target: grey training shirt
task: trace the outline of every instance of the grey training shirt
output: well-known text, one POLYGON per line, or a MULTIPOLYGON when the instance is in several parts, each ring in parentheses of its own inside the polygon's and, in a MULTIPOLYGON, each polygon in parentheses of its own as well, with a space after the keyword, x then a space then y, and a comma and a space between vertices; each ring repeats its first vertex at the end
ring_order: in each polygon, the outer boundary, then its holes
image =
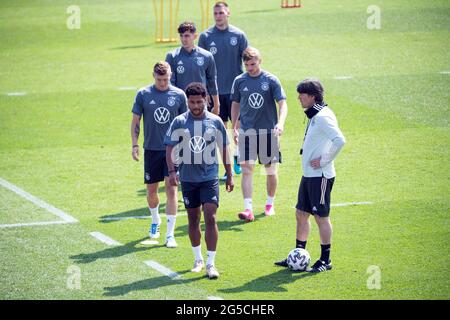
POLYGON ((240 119, 241 129, 245 131, 252 128, 256 130, 261 129, 272 130, 278 122, 278 117, 276 103, 287 98, 278 78, 266 71, 262 70, 260 75, 256 77, 251 77, 247 72, 237 77, 234 81, 231 96, 232 101, 240 103, 240 119))
POLYGON ((171 83, 175 86, 183 90, 187 87, 187 85, 193 82, 199 82, 205 85, 209 94, 214 95, 218 95, 217 80, 217 73, 215 61, 211 53, 199 47, 195 47, 189 54, 183 47, 180 47, 168 53, 165 60, 170 64, 172 71, 171 83))
POLYGON ((164 91, 159 91, 155 85, 150 85, 139 90, 136 96, 132 111, 136 115, 143 116, 144 130, 144 149, 157 151, 165 150, 164 137, 173 119, 180 114, 186 112, 187 108, 187 99, 185 93, 180 89, 170 85, 168 90, 164 91))
POLYGON ((180 180, 184 182, 203 182, 218 179, 218 165, 217 148, 227 147, 228 141, 225 127, 220 117, 206 111, 201 119, 194 118, 189 110, 174 119, 165 137, 165 144, 175 146, 175 162, 179 164, 180 180))
POLYGON ((237 28, 231 25, 226 30, 220 30, 215 26, 208 29, 202 33, 199 38, 198 46, 212 53, 216 64, 218 89, 220 94, 230 94, 233 82, 235 77, 243 73, 242 62, 242 53, 248 46, 248 41, 244 32, 237 28))

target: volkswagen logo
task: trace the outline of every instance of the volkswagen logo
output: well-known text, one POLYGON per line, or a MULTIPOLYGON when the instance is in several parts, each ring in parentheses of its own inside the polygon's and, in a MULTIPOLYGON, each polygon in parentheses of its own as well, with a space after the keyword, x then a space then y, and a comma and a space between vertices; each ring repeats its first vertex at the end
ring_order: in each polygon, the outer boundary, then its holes
POLYGON ((181 66, 181 65, 177 67, 177 73, 182 74, 183 74, 185 70, 184 66, 181 66))
POLYGON ((195 136, 190 139, 189 144, 191 151, 195 153, 200 153, 204 150, 206 146, 206 142, 204 138, 200 136, 195 136))
POLYGON ((169 111, 165 108, 164 107, 160 107, 156 109, 154 113, 154 117, 155 121, 161 124, 167 123, 169 121, 170 115, 169 111))
POLYGON ((258 109, 262 107, 264 103, 264 99, 262 95, 258 93, 252 93, 249 97, 248 101, 251 108, 258 109))

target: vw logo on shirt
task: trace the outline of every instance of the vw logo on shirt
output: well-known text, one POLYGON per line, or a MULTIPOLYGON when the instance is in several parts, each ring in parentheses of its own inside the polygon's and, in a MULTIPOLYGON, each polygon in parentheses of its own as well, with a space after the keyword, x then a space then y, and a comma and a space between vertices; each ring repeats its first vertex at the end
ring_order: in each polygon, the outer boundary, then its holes
POLYGON ((249 106, 255 109, 258 109, 262 107, 264 103, 264 99, 262 95, 258 93, 253 93, 249 96, 248 100, 249 106))
POLYGON ((185 70, 184 66, 180 65, 177 67, 177 73, 182 74, 183 74, 185 70))
POLYGON ((204 138, 200 136, 195 136, 190 139, 189 144, 191 151, 195 153, 200 153, 204 150, 206 146, 206 142, 204 138))
POLYGON ((170 114, 168 110, 167 109, 163 107, 160 107, 156 109, 154 113, 154 118, 157 123, 162 124, 166 123, 168 122, 170 118, 170 114))

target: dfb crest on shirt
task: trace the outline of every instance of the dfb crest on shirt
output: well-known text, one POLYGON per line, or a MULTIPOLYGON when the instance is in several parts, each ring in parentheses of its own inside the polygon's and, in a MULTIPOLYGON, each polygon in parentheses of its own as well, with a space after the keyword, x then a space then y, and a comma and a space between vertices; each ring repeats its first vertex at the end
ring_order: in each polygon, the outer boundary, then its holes
POLYGON ((209 51, 210 51, 212 55, 213 53, 213 55, 217 54, 217 47, 210 47, 209 51))
POLYGON ((185 72, 185 69, 183 65, 179 65, 177 68, 177 73, 182 74, 185 72))
POLYGON ((255 108, 253 109, 258 109, 262 107, 264 103, 264 99, 262 95, 258 93, 253 93, 249 96, 248 100, 250 107, 255 108))
POLYGON ((269 83, 267 82, 263 82, 261 85, 261 89, 265 91, 268 91, 269 89, 269 83))
POLYGON ((201 136, 195 136, 190 139, 189 144, 191 151, 195 153, 200 153, 204 150, 206 146, 206 142, 204 138, 201 136))
POLYGON ((156 109, 154 113, 154 117, 155 121, 161 124, 167 123, 169 121, 170 115, 169 111, 165 108, 164 107, 160 107, 156 109))
POLYGON ((197 62, 198 66, 200 66, 204 65, 204 57, 197 57, 197 62))
POLYGON ((176 101, 175 97, 169 97, 167 103, 169 106, 174 106, 176 102, 176 101))
POLYGON ((236 46, 238 42, 237 39, 237 37, 231 37, 230 39, 230 43, 232 46, 236 46))

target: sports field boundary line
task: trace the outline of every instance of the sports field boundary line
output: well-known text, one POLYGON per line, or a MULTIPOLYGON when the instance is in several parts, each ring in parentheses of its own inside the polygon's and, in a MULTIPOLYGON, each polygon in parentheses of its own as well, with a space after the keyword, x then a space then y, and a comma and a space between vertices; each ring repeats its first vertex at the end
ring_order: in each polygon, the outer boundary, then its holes
POLYGON ((122 245, 122 244, 106 235, 100 232, 96 231, 94 232, 90 232, 89 234, 101 242, 110 246, 118 246, 122 245))
POLYGON ((31 202, 37 206, 44 209, 58 217, 64 221, 34 222, 30 223, 6 224, 0 225, 1 228, 14 227, 44 225, 56 224, 75 223, 79 221, 68 214, 57 208, 49 204, 38 197, 34 196, 13 184, 1 178, 0 179, 0 185, 9 190, 15 193, 21 197, 31 202))
POLYGON ((155 270, 165 275, 174 280, 178 280, 182 278, 179 274, 162 265, 157 262, 153 260, 144 261, 145 264, 155 270))
POLYGON ((370 205, 374 204, 374 202, 368 201, 364 201, 362 202, 350 202, 340 203, 332 204, 329 206, 334 207, 341 207, 348 206, 365 205, 370 205))
POLYGON ((10 228, 19 227, 38 226, 47 225, 64 224, 68 224, 68 222, 64 221, 43 221, 41 222, 22 223, 8 224, 0 224, 0 228, 10 228))

